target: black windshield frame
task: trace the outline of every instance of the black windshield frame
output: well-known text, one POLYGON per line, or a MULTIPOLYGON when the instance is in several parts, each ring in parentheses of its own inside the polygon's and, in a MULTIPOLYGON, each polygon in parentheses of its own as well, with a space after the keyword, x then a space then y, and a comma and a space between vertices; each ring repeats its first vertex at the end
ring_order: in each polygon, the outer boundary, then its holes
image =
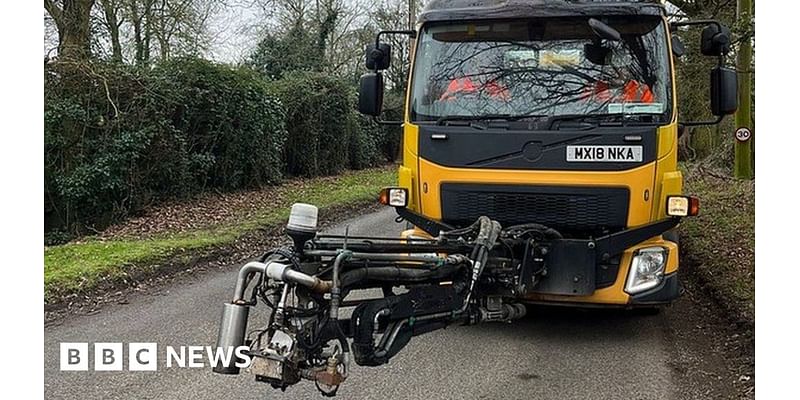
MULTIPOLYGON (((672 56, 669 51, 668 30, 663 18, 659 16, 616 16, 609 21, 611 26, 621 26, 626 29, 627 24, 641 24, 644 19, 653 26, 648 32, 628 33, 628 38, 647 35, 652 42, 648 45, 643 44, 644 40, 639 40, 638 44, 652 61, 660 92, 660 102, 664 111, 654 118, 652 110, 641 113, 649 115, 644 121, 660 124, 670 123, 674 117, 674 97, 672 56)), ((420 95, 419 79, 428 79, 429 73, 420 78, 422 66, 428 56, 422 49, 425 39, 433 40, 430 31, 434 29, 449 29, 448 26, 463 26, 473 24, 477 26, 512 22, 534 24, 540 23, 555 24, 567 23, 573 28, 579 24, 588 23, 588 17, 580 16, 578 17, 562 17, 530 19, 521 18, 514 20, 486 20, 427 23, 421 27, 416 44, 414 64, 407 102, 407 119, 413 123, 434 123, 442 118, 452 116, 447 113, 426 113, 416 109, 415 105, 420 95)), ((534 108, 515 112, 486 112, 462 115, 455 114, 456 117, 465 118, 473 114, 478 120, 481 115, 492 114, 523 115, 534 114, 543 117, 566 114, 570 112, 544 113, 534 108)), ((546 35, 539 33, 535 40, 545 42, 563 40, 569 36, 551 38, 546 35)), ((456 40, 452 43, 484 43, 481 39, 466 41, 456 40)), ((573 39, 592 41, 585 33, 581 33, 573 39)), ((650 61, 645 61, 641 65, 649 65, 650 61)), ((623 110, 627 110, 627 104, 623 104, 623 110)), ((509 40, 508 44, 516 44, 509 40)), ((612 114, 609 108, 608 114, 612 114)), ((636 116, 635 112, 630 115, 636 116)))

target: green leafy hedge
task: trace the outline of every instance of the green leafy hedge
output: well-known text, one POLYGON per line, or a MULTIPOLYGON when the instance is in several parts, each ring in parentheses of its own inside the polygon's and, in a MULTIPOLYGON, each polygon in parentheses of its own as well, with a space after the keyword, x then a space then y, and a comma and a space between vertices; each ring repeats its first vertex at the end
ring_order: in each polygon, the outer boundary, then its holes
POLYGON ((145 69, 122 65, 51 63, 45 67, 45 228, 51 238, 61 241, 73 234, 103 227, 131 214, 156 201, 168 198, 182 198, 206 190, 233 190, 279 182, 285 174, 309 176, 336 174, 346 168, 362 168, 378 164, 388 158, 379 150, 382 139, 355 110, 355 88, 345 81, 312 72, 292 72, 279 81, 269 81, 264 75, 249 68, 236 68, 199 59, 177 59, 145 69))
POLYGON ((336 174, 348 166, 348 118, 352 111, 351 103, 352 89, 343 81, 319 73, 295 71, 285 74, 283 78, 274 82, 273 86, 286 108, 286 124, 289 134, 284 155, 288 172, 293 175, 311 176, 336 174))
POLYGON ((193 157, 193 170, 203 173, 204 179, 197 184, 216 188, 235 189, 274 183, 282 178, 283 167, 281 153, 287 138, 284 109, 279 99, 260 76, 247 69, 233 69, 196 59, 162 64, 155 72, 157 76, 169 78, 170 92, 178 94, 179 101, 171 111, 171 121, 174 128, 185 133, 190 140, 193 157))

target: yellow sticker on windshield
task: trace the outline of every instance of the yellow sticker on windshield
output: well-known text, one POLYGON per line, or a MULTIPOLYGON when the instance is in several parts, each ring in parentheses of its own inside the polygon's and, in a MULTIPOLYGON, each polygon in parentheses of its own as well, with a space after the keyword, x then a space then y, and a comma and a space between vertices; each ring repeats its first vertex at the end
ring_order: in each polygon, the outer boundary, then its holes
POLYGON ((540 52, 539 59, 539 66, 541 67, 572 66, 580 64, 581 60, 581 53, 577 50, 559 50, 555 51, 551 50, 544 50, 540 52))

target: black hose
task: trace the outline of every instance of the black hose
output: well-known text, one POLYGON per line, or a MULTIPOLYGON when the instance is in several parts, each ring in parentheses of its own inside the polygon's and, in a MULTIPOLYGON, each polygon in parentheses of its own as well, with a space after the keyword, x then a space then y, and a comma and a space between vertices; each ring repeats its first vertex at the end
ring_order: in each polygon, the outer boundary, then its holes
POLYGON ((541 224, 533 223, 526 224, 516 225, 506 228, 506 232, 520 232, 533 231, 538 232, 542 234, 549 240, 562 239, 563 237, 561 233, 554 229, 541 224))
POLYGON ((445 264, 438 268, 434 269, 408 268, 403 268, 394 266, 378 267, 364 267, 351 269, 341 274, 340 281, 340 286, 344 288, 355 285, 360 282, 369 280, 382 281, 407 281, 414 282, 432 279, 444 278, 452 275, 465 266, 462 264, 445 264))

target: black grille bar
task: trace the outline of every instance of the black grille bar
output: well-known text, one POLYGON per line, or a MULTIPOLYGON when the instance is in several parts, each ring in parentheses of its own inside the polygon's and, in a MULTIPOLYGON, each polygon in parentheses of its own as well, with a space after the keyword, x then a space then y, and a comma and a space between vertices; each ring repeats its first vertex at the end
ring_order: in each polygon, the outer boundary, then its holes
POLYGON ((441 194, 443 222, 459 226, 470 224, 481 215, 485 215, 500 222, 504 227, 527 223, 539 223, 566 233, 573 232, 600 232, 605 230, 616 231, 626 228, 630 193, 627 188, 517 185, 471 184, 443 183, 440 188, 441 194))

